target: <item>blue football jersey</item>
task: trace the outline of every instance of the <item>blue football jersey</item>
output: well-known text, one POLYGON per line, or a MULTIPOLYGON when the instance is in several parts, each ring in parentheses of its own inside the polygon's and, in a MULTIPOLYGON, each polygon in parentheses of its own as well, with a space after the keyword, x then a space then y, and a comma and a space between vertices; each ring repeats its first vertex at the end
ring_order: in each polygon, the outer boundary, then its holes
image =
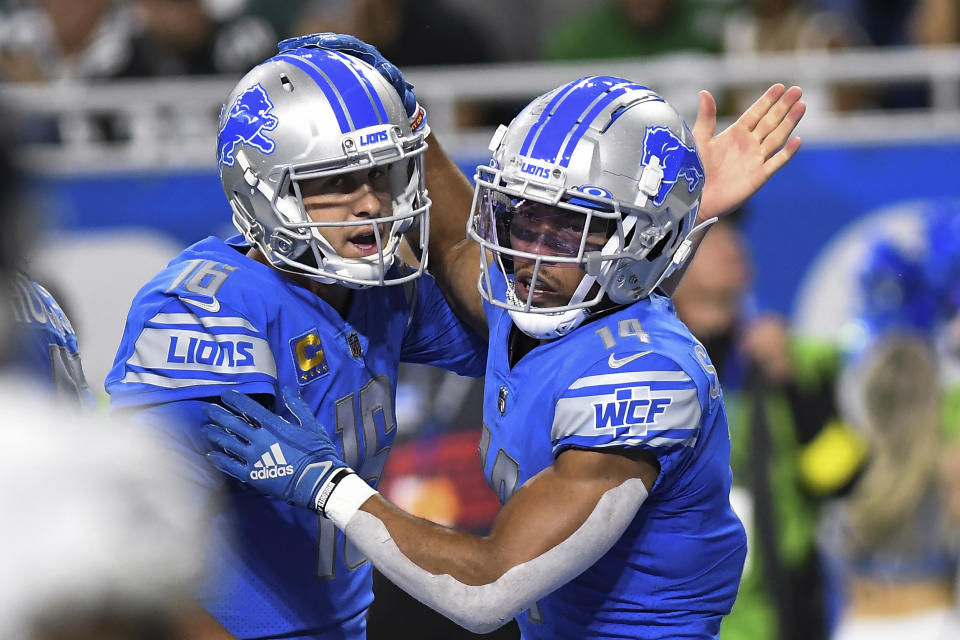
POLYGON ((11 288, 10 300, 16 327, 16 335, 12 356, 12 364, 56 391, 59 396, 67 400, 78 401, 85 406, 93 404, 93 397, 89 389, 82 367, 76 334, 68 318, 52 295, 42 286, 21 272, 15 272, 11 288))
POLYGON ((729 436, 719 383, 705 351, 675 315, 668 299, 654 296, 580 326, 565 337, 535 347, 510 367, 509 350, 512 322, 506 310, 486 304, 490 335, 484 402, 484 426, 480 446, 481 460, 488 482, 504 503, 523 483, 547 467, 567 448, 602 450, 642 448, 657 456, 661 469, 655 484, 625 533, 599 561, 574 580, 550 594, 517 618, 525 639, 642 638, 717 638, 722 616, 728 613, 735 599, 746 551, 745 531, 730 506, 729 436))
MULTIPOLYGON (((397 430, 394 402, 400 361, 436 365, 463 375, 482 376, 485 360, 485 342, 456 319, 431 277, 425 276, 403 286, 355 290, 345 319, 324 301, 282 273, 241 254, 247 247, 238 237, 225 242, 211 237, 186 249, 138 293, 132 305, 115 363, 105 382, 114 407, 139 407, 216 397, 226 388, 277 397, 280 387, 296 387, 340 448, 344 460, 375 487, 397 430)), ((286 637, 363 638, 365 613, 372 600, 372 569, 367 561, 330 522, 311 512, 264 496, 231 479, 212 565, 218 573, 198 599, 232 633, 241 638, 286 637)), ((197 452, 207 450, 200 431, 202 416, 183 426, 180 438, 197 452)), ((284 462, 275 454, 262 457, 265 469, 284 462)), ((271 409, 294 421, 282 402, 275 402, 271 409)), ((195 472, 201 476, 213 469, 203 459, 195 472)))

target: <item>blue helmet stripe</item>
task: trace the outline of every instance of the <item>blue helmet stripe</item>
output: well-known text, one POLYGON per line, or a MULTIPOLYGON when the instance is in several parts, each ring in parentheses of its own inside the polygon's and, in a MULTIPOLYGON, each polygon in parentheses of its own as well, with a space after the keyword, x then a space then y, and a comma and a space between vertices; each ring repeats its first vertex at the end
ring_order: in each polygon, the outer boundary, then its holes
POLYGON ((579 80, 570 83, 556 93, 541 114, 536 122, 529 130, 521 147, 520 155, 526 155, 531 145, 536 139, 538 132, 546 122, 553 110, 560 101, 583 80, 579 80))
POLYGON ((342 54, 338 54, 342 59, 351 69, 357 78, 362 82, 366 89, 369 99, 378 112, 381 124, 390 122, 390 120, 379 94, 373 84, 362 71, 354 58, 350 56, 342 54))
POLYGON ((342 134, 351 130, 351 125, 348 119, 340 96, 329 79, 324 76, 316 67, 299 57, 285 53, 274 57, 265 62, 278 61, 285 61, 299 68, 314 80, 324 94, 337 119, 342 134))
POLYGON ((579 124, 565 144, 559 158, 560 165, 564 167, 568 166, 573 152, 577 144, 601 111, 608 107, 611 102, 632 90, 640 90, 649 91, 645 87, 632 83, 619 86, 600 98, 580 120, 579 124))
POLYGON ((359 80, 354 70, 346 63, 341 55, 331 51, 316 49, 312 49, 301 55, 294 55, 294 52, 286 52, 273 58, 290 62, 308 74, 321 89, 333 107, 343 133, 383 123, 368 92, 368 86, 359 80), (312 59, 322 55, 322 67, 312 59))
POLYGON ((345 60, 345 56, 336 52, 322 49, 312 49, 309 54, 302 56, 307 60, 312 62, 311 58, 322 56, 326 64, 322 64, 322 72, 325 72, 345 103, 347 112, 354 129, 359 129, 384 123, 377 112, 369 94, 368 86, 359 80, 356 72, 345 60))
POLYGON ((562 146, 569 135, 598 98, 602 98, 613 86, 623 84, 624 79, 607 76, 598 76, 584 79, 577 84, 576 90, 571 92, 567 98, 555 108, 554 113, 549 115, 533 147, 527 155, 532 158, 548 162, 556 162, 562 146))

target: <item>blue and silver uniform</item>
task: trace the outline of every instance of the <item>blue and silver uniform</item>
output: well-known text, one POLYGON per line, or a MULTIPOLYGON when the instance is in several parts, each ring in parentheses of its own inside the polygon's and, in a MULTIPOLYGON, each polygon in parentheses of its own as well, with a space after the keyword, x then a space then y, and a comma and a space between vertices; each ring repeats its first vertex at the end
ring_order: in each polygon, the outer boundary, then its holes
POLYGON ((52 295, 42 286, 21 272, 16 272, 10 287, 10 305, 16 325, 15 343, 12 350, 12 364, 44 384, 56 390, 58 396, 71 401, 78 401, 85 406, 93 405, 93 398, 83 372, 76 333, 68 318, 52 295))
MULTIPOLYGON (((425 276, 406 285, 355 290, 345 319, 313 293, 279 271, 242 255, 245 246, 238 236, 227 242, 211 237, 186 249, 138 293, 131 307, 116 360, 106 382, 114 408, 136 407, 154 423, 178 413, 182 422, 174 435, 185 449, 200 452, 208 450, 199 429, 204 422, 200 399, 216 398, 226 387, 267 399, 268 407, 293 421, 291 413, 277 399, 280 387, 296 387, 341 449, 343 459, 371 484, 376 485, 397 431, 394 400, 400 361, 436 365, 463 375, 483 375, 485 343, 456 319, 432 279, 425 276), (162 405, 159 416, 151 406, 162 405)), ((217 572, 198 599, 232 633, 240 638, 363 638, 366 611, 372 600, 371 565, 349 544, 331 522, 230 480, 226 508, 219 516, 211 565, 217 572)), ((284 472, 282 451, 263 452, 263 473, 284 472)), ((204 459, 194 456, 199 483, 214 483, 220 476, 204 459)))
POLYGON ((575 579, 544 598, 517 618, 525 639, 590 638, 717 638, 722 616, 729 612, 735 598, 746 551, 745 531, 730 507, 729 435, 719 384, 706 352, 674 314, 668 298, 653 296, 584 324, 563 338, 537 346, 510 368, 509 337, 515 329, 507 310, 486 304, 490 335, 484 404, 484 428, 480 448, 485 476, 503 503, 530 478, 551 465, 564 449, 618 450, 640 448, 655 455, 661 467, 656 483, 625 533, 605 556, 575 579))

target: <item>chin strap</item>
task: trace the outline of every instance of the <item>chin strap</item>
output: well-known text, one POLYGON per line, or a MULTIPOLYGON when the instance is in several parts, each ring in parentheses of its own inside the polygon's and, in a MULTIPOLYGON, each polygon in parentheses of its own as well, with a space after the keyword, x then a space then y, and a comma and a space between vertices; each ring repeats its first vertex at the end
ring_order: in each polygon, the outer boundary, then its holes
POLYGON ((691 239, 697 232, 707 228, 718 221, 718 217, 713 217, 702 222, 694 227, 687 235, 683 241, 674 253, 672 258, 667 267, 650 290, 652 291, 656 290, 662 282, 675 272, 691 255, 693 242, 691 239))
MULTIPOLYGON (((590 316, 591 312, 589 308, 576 308, 553 313, 536 313, 519 310, 508 310, 509 314, 517 328, 530 337, 543 340, 564 336, 578 327, 590 316)), ((597 280, 595 276, 585 275, 571 297, 569 304, 581 304, 597 280)), ((521 304, 514 290, 514 285, 513 281, 507 281, 507 297, 513 304, 521 304)), ((603 295, 602 287, 599 295, 603 295)))

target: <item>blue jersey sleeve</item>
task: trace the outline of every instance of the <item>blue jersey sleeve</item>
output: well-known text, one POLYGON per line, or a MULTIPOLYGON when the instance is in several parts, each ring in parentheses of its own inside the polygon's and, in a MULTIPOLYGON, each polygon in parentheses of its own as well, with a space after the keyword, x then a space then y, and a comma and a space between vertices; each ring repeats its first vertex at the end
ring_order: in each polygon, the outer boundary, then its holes
POLYGON ((151 436, 176 454, 182 467, 183 476, 191 478, 197 485, 208 491, 218 490, 222 482, 222 475, 206 460, 205 455, 209 448, 208 443, 201 433, 200 427, 207 421, 203 410, 207 403, 199 400, 187 400, 128 410, 122 414, 133 428, 149 430, 151 436))
POLYGON ((480 336, 457 317, 445 299, 432 276, 426 274, 414 281, 416 289, 409 294, 411 309, 410 317, 404 337, 401 357, 403 361, 440 367, 465 376, 480 377, 485 372, 487 345, 485 336, 480 336))
POLYGON ((145 304, 131 311, 114 365, 106 379, 106 387, 114 407, 161 403, 188 399, 217 397, 225 388, 234 388, 249 394, 275 394, 277 385, 276 363, 264 330, 257 326, 257 320, 249 319, 221 302, 215 311, 206 311, 185 303, 181 298, 168 297, 159 305, 145 304))
POLYGON ((10 357, 11 364, 56 390, 60 398, 79 403, 83 406, 92 407, 94 400, 87 383, 82 367, 76 334, 68 318, 52 295, 41 285, 31 280, 25 274, 17 272, 10 286, 9 295, 10 305, 16 325, 16 340, 10 357))
POLYGON ((661 476, 667 475, 690 454, 700 433, 702 412, 696 385, 689 375, 672 359, 652 351, 644 351, 598 361, 588 368, 561 393, 556 404, 551 436, 555 456, 567 448, 596 449, 627 448, 637 447, 648 450, 656 456, 661 466, 661 476))

